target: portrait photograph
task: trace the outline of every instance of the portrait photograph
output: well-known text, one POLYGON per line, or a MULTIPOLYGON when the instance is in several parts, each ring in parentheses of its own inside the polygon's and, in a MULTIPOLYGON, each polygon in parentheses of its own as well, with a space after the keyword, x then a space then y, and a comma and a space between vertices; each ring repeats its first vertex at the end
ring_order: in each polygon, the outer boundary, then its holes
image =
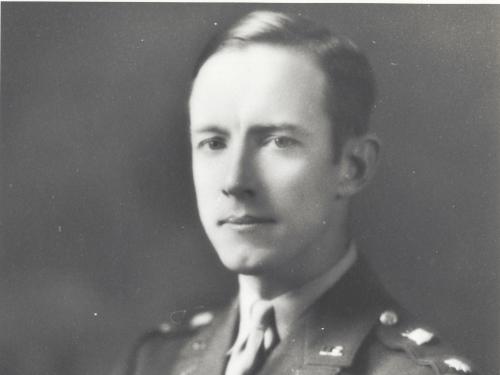
POLYGON ((500 4, 349 3, 1 2, 1 110, 0 375, 491 375, 500 373, 500 4))

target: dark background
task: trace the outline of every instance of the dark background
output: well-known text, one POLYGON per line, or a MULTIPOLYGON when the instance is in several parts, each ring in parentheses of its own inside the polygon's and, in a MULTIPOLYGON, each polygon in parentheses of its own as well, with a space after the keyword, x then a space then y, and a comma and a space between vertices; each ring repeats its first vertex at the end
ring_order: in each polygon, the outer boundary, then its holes
MULTIPOLYGON (((139 333, 169 317, 170 311, 224 301, 234 290, 234 279, 219 266, 197 220, 190 172, 185 110, 186 93, 194 59, 211 34, 256 6, 249 4, 91 4, 2 3, 1 76, 2 82, 2 235, 0 293, 0 374, 67 375, 106 374, 139 333)), ((380 172, 370 188, 360 195, 355 204, 354 223, 359 246, 381 275, 389 290, 419 317, 434 325, 442 335, 479 364, 488 373, 498 373, 500 288, 499 253, 500 112, 500 6, 355 5, 259 5, 258 7, 300 12, 354 39, 370 56, 379 81, 379 97, 372 125, 384 142, 380 172)))

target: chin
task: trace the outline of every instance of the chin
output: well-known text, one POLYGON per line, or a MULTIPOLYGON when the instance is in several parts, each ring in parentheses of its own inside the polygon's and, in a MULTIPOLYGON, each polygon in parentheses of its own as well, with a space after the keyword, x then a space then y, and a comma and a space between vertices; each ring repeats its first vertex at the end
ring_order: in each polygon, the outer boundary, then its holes
POLYGON ((221 251, 218 251, 219 258, 225 267, 230 271, 238 274, 253 275, 258 275, 266 272, 266 266, 268 262, 265 256, 259 256, 262 255, 257 253, 260 251, 254 248, 246 250, 244 249, 239 249, 235 250, 234 248, 225 252, 221 251))

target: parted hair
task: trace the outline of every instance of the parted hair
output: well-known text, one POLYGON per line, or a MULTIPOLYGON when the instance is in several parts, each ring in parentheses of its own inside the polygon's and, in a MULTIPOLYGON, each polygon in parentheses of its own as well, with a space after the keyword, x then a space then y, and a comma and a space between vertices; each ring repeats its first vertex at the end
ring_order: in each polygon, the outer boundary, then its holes
POLYGON ((326 77, 325 108, 333 126, 335 158, 338 158, 345 140, 366 133, 368 129, 369 119, 375 100, 376 91, 374 74, 371 66, 365 54, 348 38, 337 36, 328 29, 304 17, 272 11, 255 11, 246 15, 224 32, 215 35, 202 52, 195 66, 193 77, 193 82, 203 65, 212 55, 226 48, 241 48, 255 44, 265 44, 291 48, 306 52, 314 59, 326 77))

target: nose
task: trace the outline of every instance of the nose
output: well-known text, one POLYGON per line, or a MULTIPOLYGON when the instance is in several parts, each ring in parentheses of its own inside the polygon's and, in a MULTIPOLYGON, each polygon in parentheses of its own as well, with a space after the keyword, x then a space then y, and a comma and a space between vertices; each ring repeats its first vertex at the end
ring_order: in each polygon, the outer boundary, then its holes
POLYGON ((255 196, 256 191, 255 186, 256 178, 253 164, 254 164, 252 152, 244 145, 235 146, 232 151, 233 152, 228 153, 230 158, 222 188, 222 194, 228 197, 231 196, 238 199, 246 199, 255 196))

